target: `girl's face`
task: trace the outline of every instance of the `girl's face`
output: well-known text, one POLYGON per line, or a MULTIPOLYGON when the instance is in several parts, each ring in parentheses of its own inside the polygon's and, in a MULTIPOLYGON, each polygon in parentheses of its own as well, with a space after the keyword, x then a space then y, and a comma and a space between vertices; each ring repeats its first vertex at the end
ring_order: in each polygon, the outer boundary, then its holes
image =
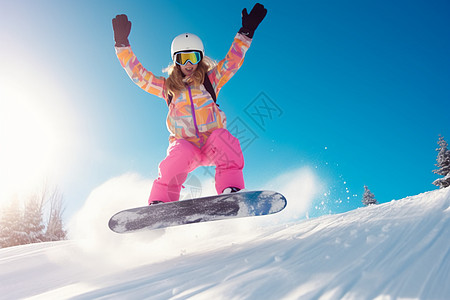
POLYGON ((187 62, 187 64, 185 65, 180 65, 181 70, 184 75, 187 76, 191 76, 196 70, 198 66, 198 64, 193 65, 191 62, 187 62))

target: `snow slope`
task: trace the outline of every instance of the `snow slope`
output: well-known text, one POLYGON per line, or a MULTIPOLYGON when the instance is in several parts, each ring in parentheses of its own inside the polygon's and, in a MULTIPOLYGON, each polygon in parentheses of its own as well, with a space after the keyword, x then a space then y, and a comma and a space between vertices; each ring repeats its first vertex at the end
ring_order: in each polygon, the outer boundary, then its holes
POLYGON ((375 206, 362 208, 339 215, 331 215, 309 220, 289 221, 283 215, 191 225, 160 231, 123 235, 97 232, 83 240, 77 239, 63 242, 47 243, 0 249, 0 299, 99 299, 243 299, 450 299, 450 189, 446 188, 375 206))

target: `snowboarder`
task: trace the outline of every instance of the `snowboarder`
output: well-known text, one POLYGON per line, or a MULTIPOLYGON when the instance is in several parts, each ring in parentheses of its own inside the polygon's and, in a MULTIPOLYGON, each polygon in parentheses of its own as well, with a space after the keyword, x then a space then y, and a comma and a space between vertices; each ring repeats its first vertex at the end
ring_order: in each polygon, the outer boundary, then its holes
POLYGON ((157 76, 145 69, 132 52, 128 38, 131 30, 131 24, 126 15, 118 15, 112 20, 113 25, 116 54, 122 66, 133 81, 144 90, 165 100, 168 106, 167 126, 170 132, 169 145, 166 158, 159 164, 159 176, 154 182, 148 201, 149 205, 179 200, 181 188, 189 173, 200 166, 216 166, 215 185, 218 194, 235 192, 245 188, 243 174, 244 160, 239 141, 226 128, 226 116, 218 107, 215 100, 224 84, 233 76, 243 63, 245 54, 250 46, 254 32, 265 16, 267 12, 263 5, 256 3, 249 15, 245 7, 242 13, 242 26, 235 37, 231 47, 225 58, 216 64, 206 56, 201 38, 191 33, 183 33, 174 38, 171 47, 171 56, 174 63, 167 70, 168 78, 157 76))

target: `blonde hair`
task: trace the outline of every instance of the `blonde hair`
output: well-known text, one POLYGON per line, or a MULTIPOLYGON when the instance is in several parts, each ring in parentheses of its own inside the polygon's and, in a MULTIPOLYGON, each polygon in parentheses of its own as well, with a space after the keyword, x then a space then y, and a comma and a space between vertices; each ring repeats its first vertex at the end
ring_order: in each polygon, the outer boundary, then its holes
POLYGON ((193 75, 186 79, 182 72, 180 67, 178 64, 174 63, 171 64, 166 68, 162 71, 170 74, 166 81, 166 87, 167 95, 165 96, 170 96, 174 97, 184 90, 186 83, 195 85, 197 86, 203 84, 205 74, 216 66, 218 64, 213 60, 205 55, 198 64, 197 68, 193 75))

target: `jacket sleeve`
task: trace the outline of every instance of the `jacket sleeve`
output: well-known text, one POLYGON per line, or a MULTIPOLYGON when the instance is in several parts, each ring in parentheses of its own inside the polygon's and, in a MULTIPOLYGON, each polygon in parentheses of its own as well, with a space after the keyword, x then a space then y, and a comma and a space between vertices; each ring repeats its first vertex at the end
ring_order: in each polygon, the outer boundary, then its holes
POLYGON ((231 47, 227 54, 225 58, 219 62, 217 66, 209 73, 209 76, 217 96, 223 86, 237 71, 241 66, 244 60, 245 53, 249 49, 252 39, 249 38, 239 33, 235 37, 231 47))
POLYGON ((125 70, 133 82, 141 88, 149 93, 164 99, 165 91, 164 93, 165 83, 166 79, 161 76, 156 76, 151 72, 145 69, 134 54, 129 46, 127 47, 116 47, 116 54, 122 66, 125 70))

